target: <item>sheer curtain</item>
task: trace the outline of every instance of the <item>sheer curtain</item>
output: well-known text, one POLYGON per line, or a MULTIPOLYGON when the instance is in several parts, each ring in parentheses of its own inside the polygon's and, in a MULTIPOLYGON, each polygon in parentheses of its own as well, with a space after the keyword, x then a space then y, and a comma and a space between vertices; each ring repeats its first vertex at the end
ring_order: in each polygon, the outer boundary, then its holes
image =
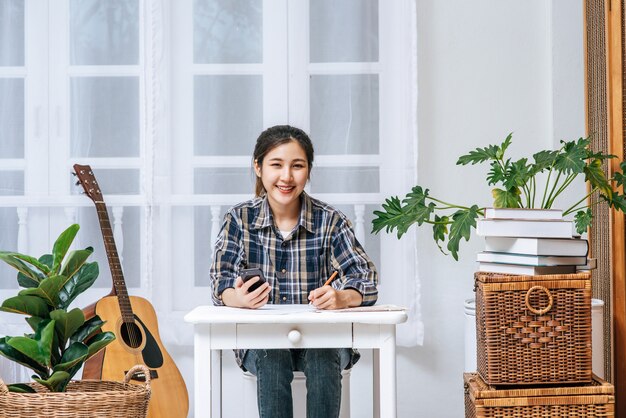
MULTIPOLYGON (((50 249, 54 237, 72 221, 81 224, 78 246, 94 246, 101 273, 95 287, 77 302, 83 307, 109 292, 111 280, 93 203, 73 187, 69 169, 76 162, 92 165, 104 193, 130 293, 149 298, 159 314, 161 336, 183 372, 191 390, 191 328, 182 323, 182 315, 197 305, 209 303, 208 272, 212 244, 227 207, 252 196, 254 180, 250 165, 254 141, 264 127, 288 122, 309 131, 317 151, 309 193, 342 209, 353 222, 358 236, 381 272, 380 302, 401 304, 410 308, 410 321, 398 330, 401 345, 421 344, 422 334, 414 236, 398 241, 393 235, 370 235, 372 214, 386 196, 402 194, 416 182, 416 97, 415 5, 413 0, 386 2, 378 0, 183 0, 1 0, 0 9, 0 250, 17 250, 39 256, 50 249)), ((14 272, 0 265, 0 295, 5 299, 16 290, 14 272)), ((22 318, 0 315, 0 334, 14 334, 22 318)))

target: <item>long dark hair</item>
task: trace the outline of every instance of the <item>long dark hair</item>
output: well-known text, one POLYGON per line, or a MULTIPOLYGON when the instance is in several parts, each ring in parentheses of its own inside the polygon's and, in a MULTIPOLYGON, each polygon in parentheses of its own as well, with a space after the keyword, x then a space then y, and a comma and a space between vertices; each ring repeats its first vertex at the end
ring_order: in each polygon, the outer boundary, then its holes
MULTIPOLYGON (((308 174, 310 175, 314 157, 314 151, 312 143, 308 135, 301 129, 288 125, 276 125, 263 131, 257 139, 253 154, 253 166, 256 161, 259 167, 262 167, 263 160, 267 153, 278 146, 291 141, 297 142, 302 148, 306 154, 308 165, 308 174)), ((256 196, 263 196, 266 192, 260 177, 256 176, 255 193, 256 196)))

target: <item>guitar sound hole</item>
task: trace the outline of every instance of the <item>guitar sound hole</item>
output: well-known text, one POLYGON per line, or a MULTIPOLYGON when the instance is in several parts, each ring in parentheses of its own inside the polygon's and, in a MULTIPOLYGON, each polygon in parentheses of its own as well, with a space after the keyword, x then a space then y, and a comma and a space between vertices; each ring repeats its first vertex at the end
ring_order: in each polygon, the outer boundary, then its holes
POLYGON ((139 327, 136 323, 122 323, 121 328, 121 336, 126 345, 132 348, 138 348, 142 343, 142 335, 141 331, 139 327))

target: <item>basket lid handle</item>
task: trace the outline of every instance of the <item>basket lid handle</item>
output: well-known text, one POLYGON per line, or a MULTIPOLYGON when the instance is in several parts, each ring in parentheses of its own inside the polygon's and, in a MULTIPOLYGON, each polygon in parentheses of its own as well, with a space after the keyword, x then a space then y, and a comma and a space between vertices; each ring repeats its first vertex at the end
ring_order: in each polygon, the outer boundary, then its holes
POLYGON ((525 299, 525 304, 528 310, 537 315, 542 315, 549 311, 552 307, 553 303, 553 297, 550 291, 546 287, 542 286, 532 286, 527 292, 525 299), (530 294, 535 290, 540 290, 545 292, 548 297, 548 304, 545 308, 541 309, 537 309, 531 306, 530 301, 530 294))
POLYGON ((151 376, 149 368, 145 365, 139 364, 132 367, 126 374, 124 379, 124 383, 129 383, 130 381, 136 374, 141 373, 145 380, 145 385, 148 390, 150 390, 150 386, 151 376))

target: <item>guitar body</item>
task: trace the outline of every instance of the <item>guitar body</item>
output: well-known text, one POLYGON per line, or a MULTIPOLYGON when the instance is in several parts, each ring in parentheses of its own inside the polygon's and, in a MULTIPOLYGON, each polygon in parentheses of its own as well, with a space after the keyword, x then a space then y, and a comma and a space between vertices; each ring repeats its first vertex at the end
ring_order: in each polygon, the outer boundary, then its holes
MULTIPOLYGON (((145 364, 151 371, 151 388, 152 392, 148 412, 148 418, 186 418, 188 413, 188 395, 184 381, 178 369, 162 344, 158 332, 158 324, 156 315, 152 306, 146 299, 134 296, 129 297, 136 323, 129 325, 123 322, 119 302, 117 296, 108 296, 95 303, 95 313, 107 323, 102 327, 102 331, 112 331, 117 339, 107 346, 102 355, 91 358, 85 365, 83 378, 122 381, 127 371, 137 364, 145 364)), ((142 384, 144 379, 138 380, 132 379, 132 383, 142 384)))

